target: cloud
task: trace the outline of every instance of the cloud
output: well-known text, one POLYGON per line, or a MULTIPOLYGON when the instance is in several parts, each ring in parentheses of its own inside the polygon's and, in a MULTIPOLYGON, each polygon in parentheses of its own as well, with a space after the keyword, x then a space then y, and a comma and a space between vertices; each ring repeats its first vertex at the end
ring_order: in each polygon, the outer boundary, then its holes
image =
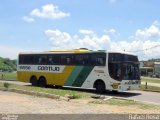
MULTIPOLYGON (((140 60, 145 60, 153 58, 160 58, 160 29, 159 22, 155 21, 157 22, 153 22, 153 23, 150 27, 142 29, 138 29, 132 37, 129 37, 125 40, 119 41, 115 41, 113 40, 111 35, 107 34, 107 32, 106 31, 103 35, 99 36, 93 31, 92 30, 88 30, 82 29, 78 31, 83 34, 81 36, 75 35, 70 35, 69 33, 58 30, 52 30, 50 29, 45 31, 45 33, 48 37, 51 42, 52 46, 52 49, 69 49, 86 48, 94 50, 101 50, 101 49, 105 50, 120 51, 131 52, 137 54, 140 60)), ((117 31, 114 29, 106 30, 114 33, 117 31)))
POLYGON ((150 27, 142 29, 138 29, 132 37, 130 37, 130 40, 128 39, 124 41, 112 42, 110 46, 111 46, 111 50, 122 51, 127 51, 135 53, 139 56, 140 60, 145 60, 153 58, 160 58, 160 28, 159 23, 158 21, 154 21, 150 27))
POLYGON ((34 18, 29 17, 27 16, 23 16, 25 17, 21 18, 27 22, 34 22, 35 21, 34 18))
POLYGON ((91 30, 81 29, 78 31, 83 34, 87 34, 90 35, 88 34, 92 35, 95 33, 91 30))
POLYGON ((155 46, 160 45, 160 41, 153 41, 149 40, 143 41, 139 40, 135 40, 131 42, 126 41, 112 42, 111 42, 110 46, 111 50, 118 51, 124 51, 133 53, 137 54, 140 60, 145 60, 153 58, 160 58, 160 46, 158 47, 155 46))
POLYGON ((42 8, 42 10, 36 9, 35 9, 31 12, 31 16, 43 18, 56 19, 58 19, 70 16, 70 13, 66 13, 59 10, 59 7, 53 4, 46 4, 48 5, 44 5, 42 8))
POLYGON ((70 16, 70 13, 62 12, 64 11, 59 10, 59 7, 53 4, 47 4, 43 6, 42 7, 41 9, 37 9, 37 8, 32 10, 29 16, 24 16, 23 19, 28 22, 32 22, 36 19, 34 18, 40 18, 55 19, 59 19, 70 16))
POLYGON ((120 36, 120 33, 118 32, 113 28, 112 28, 108 30, 105 29, 104 32, 107 34, 116 36, 120 36))
POLYGON ((52 44, 52 49, 72 49, 83 48, 85 47, 89 49, 99 50, 100 49, 105 48, 105 45, 110 41, 110 37, 107 35, 105 35, 99 36, 95 34, 91 34, 91 33, 95 33, 88 30, 80 30, 79 32, 84 34, 85 35, 81 37, 77 35, 75 35, 71 36, 70 34, 59 30, 49 30, 51 29, 47 30, 46 29, 45 33, 49 38, 52 44))
POLYGON ((112 28, 112 30, 111 28, 108 32, 112 33, 116 33, 116 30, 112 28))
POLYGON ((157 24, 155 24, 155 22, 148 28, 146 28, 142 30, 140 29, 137 30, 135 36, 136 39, 146 40, 150 39, 154 40, 152 39, 159 39, 160 37, 160 32, 159 25, 157 24))

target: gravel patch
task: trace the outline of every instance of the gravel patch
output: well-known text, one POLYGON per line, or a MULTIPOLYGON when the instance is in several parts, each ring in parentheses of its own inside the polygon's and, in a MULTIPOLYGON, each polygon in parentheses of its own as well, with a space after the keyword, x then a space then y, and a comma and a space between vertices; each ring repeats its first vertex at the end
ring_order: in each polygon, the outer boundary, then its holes
POLYGON ((85 113, 83 114, 96 113, 111 113, 108 109, 104 110, 105 109, 96 108, 94 104, 85 104, 69 102, 64 101, 60 101, 52 99, 39 97, 22 94, 15 93, 6 91, 0 91, 0 113, 20 114, 37 114, 41 113, 46 114, 80 114, 85 113))

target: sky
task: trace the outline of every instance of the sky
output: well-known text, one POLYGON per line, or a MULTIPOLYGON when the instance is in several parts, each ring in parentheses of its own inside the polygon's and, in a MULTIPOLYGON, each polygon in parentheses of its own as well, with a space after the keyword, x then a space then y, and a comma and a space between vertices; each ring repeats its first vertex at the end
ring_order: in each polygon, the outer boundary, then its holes
POLYGON ((120 51, 131 52, 139 56, 139 60, 146 60, 154 58, 160 58, 160 11, 159 7, 160 3, 160 0, 22 0, 1 0, 0 3, 0 56, 9 58, 13 59, 17 59, 18 54, 21 52, 41 52, 50 50, 86 48, 94 50, 105 50, 120 51))

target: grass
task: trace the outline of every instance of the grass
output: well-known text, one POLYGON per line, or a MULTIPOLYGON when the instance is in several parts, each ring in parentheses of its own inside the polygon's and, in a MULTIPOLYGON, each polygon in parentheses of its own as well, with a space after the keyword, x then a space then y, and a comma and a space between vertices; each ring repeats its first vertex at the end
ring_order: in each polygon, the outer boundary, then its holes
MULTIPOLYGON (((12 84, 10 84, 9 87, 10 88, 18 89, 23 90, 31 91, 40 92, 53 94, 57 95, 64 96, 67 94, 75 96, 73 97, 75 98, 91 98, 89 97, 93 94, 92 93, 88 93, 80 91, 70 90, 57 89, 53 88, 44 88, 29 86, 24 86, 12 84)), ((0 83, 0 87, 4 87, 3 83, 0 83)))
POLYGON ((159 83, 160 83, 160 79, 151 78, 147 77, 141 77, 141 81, 144 82, 159 83))
POLYGON ((141 109, 158 109, 159 110, 160 109, 160 105, 146 104, 144 103, 131 100, 128 100, 122 99, 113 98, 106 101, 104 100, 97 100, 91 101, 88 103, 99 104, 104 104, 116 106, 126 106, 133 107, 131 106, 137 107, 141 109))
POLYGON ((0 72, 0 79, 7 80, 16 80, 17 78, 17 73, 15 72, 0 72), (2 79, 2 75, 3 73, 3 77, 2 79))
POLYGON ((147 85, 147 90, 145 86, 146 85, 141 85, 141 90, 145 90, 158 91, 160 92, 160 87, 147 85))

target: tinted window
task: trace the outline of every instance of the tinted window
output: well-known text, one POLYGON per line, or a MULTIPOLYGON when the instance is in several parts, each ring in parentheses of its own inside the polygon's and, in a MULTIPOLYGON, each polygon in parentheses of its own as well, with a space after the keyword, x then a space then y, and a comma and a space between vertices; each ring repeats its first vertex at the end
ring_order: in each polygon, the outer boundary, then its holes
MULTIPOLYGON (((47 64, 48 62, 48 60, 47 55, 39 55, 38 58, 38 64, 47 64)), ((36 64, 36 63, 35 62, 35 64, 36 64)))
POLYGON ((58 55, 48 55, 48 64, 55 65, 53 64, 57 65, 55 64, 60 64, 60 56, 58 55))
POLYGON ((104 53, 91 53, 85 54, 87 53, 83 54, 84 53, 80 54, 81 53, 77 54, 32 54, 28 55, 30 54, 19 55, 19 64, 36 64, 53 65, 85 65, 100 66, 104 66, 106 63, 106 54, 104 53))
POLYGON ((123 61, 129 61, 138 62, 138 60, 137 56, 129 55, 122 55, 123 61))
POLYGON ((110 53, 109 56, 109 62, 138 62, 138 60, 137 56, 129 55, 117 53, 110 53))
POLYGON ((92 65, 103 66, 106 64, 106 54, 92 54, 91 57, 91 61, 92 65))
POLYGON ((69 54, 67 55, 62 55, 60 56, 61 60, 61 64, 64 65, 72 65, 73 63, 73 55, 69 54))
POLYGON ((122 57, 121 54, 117 53, 110 53, 109 56, 109 62, 118 62, 122 61, 122 57))
POLYGON ((89 54, 77 54, 76 56, 75 54, 74 63, 76 65, 89 65, 89 54))
POLYGON ((22 64, 34 64, 35 62, 35 56, 33 55, 20 55, 19 58, 19 63, 22 64))

